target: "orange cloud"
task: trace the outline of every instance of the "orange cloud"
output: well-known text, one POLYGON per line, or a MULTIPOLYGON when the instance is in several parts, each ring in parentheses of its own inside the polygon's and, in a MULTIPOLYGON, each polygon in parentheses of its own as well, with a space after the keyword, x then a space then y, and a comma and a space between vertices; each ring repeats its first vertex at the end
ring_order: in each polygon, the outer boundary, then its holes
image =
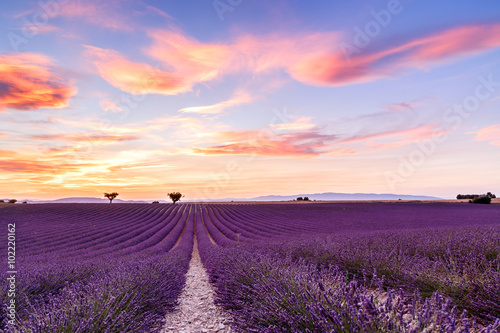
POLYGON ((300 81, 316 85, 326 85, 335 86, 370 81, 392 75, 405 68, 419 68, 435 64, 439 62, 470 54, 479 53, 500 46, 500 24, 468 26, 455 28, 426 37, 418 38, 398 46, 388 48, 379 52, 356 55, 348 59, 340 52, 319 55, 294 64, 290 68, 292 77, 300 81))
POLYGON ((476 136, 475 140, 478 141, 490 141, 490 144, 500 146, 500 125, 495 125, 481 129, 477 131, 469 132, 466 134, 476 134, 476 136))
POLYGON ((232 53, 229 46, 215 43, 211 44, 205 43, 205 44, 184 35, 180 31, 172 30, 153 30, 148 35, 153 39, 153 43, 150 47, 146 49, 146 53, 162 62, 167 64, 177 71, 187 75, 194 76, 200 81, 208 80, 217 76, 219 69, 224 67, 224 63, 232 53))
POLYGON ((76 89, 67 83, 51 70, 52 64, 52 60, 45 56, 39 54, 27 53, 19 53, 8 55, 0 55, 0 110, 5 109, 30 110, 42 108, 63 108, 68 105, 67 101, 76 94, 76 89))
POLYGON ((39 156, 32 154, 23 154, 7 150, 0 150, 0 170, 8 172, 22 173, 45 174, 55 175, 70 172, 78 171, 85 167, 92 166, 92 164, 74 163, 67 163, 64 158, 59 158, 44 156, 39 156))
POLYGON ((135 94, 141 94, 152 93, 169 95, 176 94, 190 90, 192 83, 188 80, 177 73, 153 67, 144 63, 135 63, 128 60, 117 52, 112 50, 99 48, 91 46, 86 46, 86 55, 91 58, 100 76, 112 85, 125 91, 135 94))
POLYGON ((136 140, 140 139, 136 136, 128 135, 107 135, 91 134, 87 135, 73 134, 47 134, 45 135, 31 135, 30 138, 37 140, 57 140, 71 142, 82 142, 91 141, 97 143, 106 143, 123 142, 136 140))

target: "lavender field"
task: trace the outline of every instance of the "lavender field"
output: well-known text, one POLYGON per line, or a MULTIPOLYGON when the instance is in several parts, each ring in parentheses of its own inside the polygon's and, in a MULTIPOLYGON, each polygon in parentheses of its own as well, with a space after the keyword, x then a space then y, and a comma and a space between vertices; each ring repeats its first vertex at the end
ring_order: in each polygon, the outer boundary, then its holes
MULTIPOLYGON (((231 315, 233 331, 243 332, 499 332, 500 325, 500 205, 474 205, 459 203, 317 203, 226 204, 62 204, 19 205, 0 208, 0 223, 5 230, 8 223, 15 223, 17 236, 17 325, 7 325, 7 286, 2 291, 1 327, 6 332, 160 332, 166 314, 173 311, 183 287, 195 240, 212 283, 217 289, 217 302, 231 315)), ((1 251, 6 252, 6 244, 1 244, 1 251)))

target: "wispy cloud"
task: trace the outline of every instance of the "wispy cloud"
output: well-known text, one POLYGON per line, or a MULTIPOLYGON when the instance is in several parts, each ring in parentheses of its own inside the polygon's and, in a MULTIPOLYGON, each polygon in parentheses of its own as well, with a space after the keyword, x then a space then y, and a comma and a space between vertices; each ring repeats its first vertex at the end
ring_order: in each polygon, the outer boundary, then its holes
POLYGON ((500 146, 500 125, 494 125, 475 131, 469 132, 466 134, 476 134, 475 140, 478 141, 490 141, 490 144, 500 146))
POLYGON ((43 134, 39 135, 30 135, 30 138, 37 140, 48 140, 52 141, 55 140, 69 142, 74 142, 72 143, 91 141, 96 144, 103 143, 111 143, 124 142, 138 140, 139 137, 131 135, 105 135, 91 134, 87 135, 77 134, 43 134))
POLYGON ((7 172, 42 174, 48 174, 53 175, 77 171, 85 167, 93 165, 88 163, 68 163, 65 158, 50 156, 44 156, 33 153, 28 153, 26 152, 20 153, 8 150, 0 150, 0 170, 7 172))
POLYGON ((117 103, 115 101, 108 98, 107 98, 100 100, 100 104, 101 108, 105 111, 118 112, 123 112, 123 108, 117 103))
POLYGON ((395 75, 404 70, 426 68, 433 66, 444 61, 449 61, 459 57, 486 51, 500 46, 500 24, 491 24, 489 25, 473 25, 454 28, 411 40, 396 46, 372 53, 356 55, 347 60, 341 52, 318 55, 291 66, 291 75, 298 80, 315 85, 323 85, 336 86, 370 81, 395 75))
POLYGON ((176 73, 154 67, 145 63, 135 63, 128 60, 123 56, 117 52, 112 50, 99 48, 91 46, 86 46, 86 54, 93 62, 97 69, 98 74, 104 79, 112 85, 123 90, 137 95, 144 94, 162 94, 169 95, 176 94, 187 91, 191 89, 192 83, 185 78, 176 73))
POLYGON ((80 18, 89 23, 111 29, 119 30, 132 31, 133 29, 126 15, 123 14, 115 7, 119 4, 115 1, 111 1, 101 2, 89 0, 90 1, 70 1, 60 6, 56 14, 57 16, 61 16, 70 19, 80 18))
POLYGON ((327 145, 338 138, 334 135, 328 135, 320 134, 314 131, 279 134, 270 137, 262 136, 262 132, 254 131, 241 132, 222 132, 217 134, 222 141, 233 142, 209 147, 199 148, 193 148, 194 153, 209 155, 224 155, 231 154, 279 156, 290 156, 301 157, 316 156, 322 153, 322 149, 328 146, 327 145), (246 136, 247 140, 240 140, 246 136))
POLYGON ((211 105, 205 106, 196 106, 183 108, 178 112, 187 113, 212 114, 220 114, 225 110, 232 107, 243 104, 251 102, 254 98, 248 93, 244 91, 239 90, 233 95, 231 99, 211 105))
POLYGON ((197 147, 192 150, 195 154, 215 155, 244 154, 251 155, 284 156, 305 157, 310 156, 365 153, 394 148, 417 142, 430 140, 434 138, 448 133, 449 129, 443 127, 440 123, 418 116, 414 109, 406 107, 395 107, 389 106, 387 111, 360 116, 352 119, 346 119, 333 123, 331 127, 312 123, 312 117, 296 117, 293 121, 280 124, 272 124, 267 128, 260 131, 226 131, 212 132, 205 136, 206 147, 197 147))
POLYGON ((29 53, 18 53, 14 54, 0 55, 0 110, 9 108, 19 110, 30 110, 42 108, 63 108, 68 106, 68 100, 76 94, 76 89, 65 80, 55 73, 53 62, 50 58, 39 54, 29 53))
POLYGON ((315 127, 316 127, 316 125, 312 123, 311 124, 312 117, 298 117, 292 122, 276 124, 271 124, 270 127, 277 131, 290 130, 309 130, 315 127))
POLYGON ((138 23, 137 18, 141 16, 150 15, 170 20, 173 18, 170 15, 159 9, 142 1, 128 0, 111 0, 107 1, 91 0, 83 1, 67 1, 59 6, 53 16, 59 16, 68 19, 79 19, 87 23, 108 29, 122 31, 131 32, 142 27, 138 23))

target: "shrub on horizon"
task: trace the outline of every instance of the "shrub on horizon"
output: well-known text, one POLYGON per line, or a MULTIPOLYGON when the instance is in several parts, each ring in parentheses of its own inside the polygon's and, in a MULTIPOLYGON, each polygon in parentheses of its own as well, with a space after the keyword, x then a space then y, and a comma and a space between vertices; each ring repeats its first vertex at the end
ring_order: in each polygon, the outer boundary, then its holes
POLYGON ((161 202, 157 201, 153 201, 152 204, 158 204, 161 202))
POLYGON ((487 196, 479 196, 477 197, 476 197, 471 201, 472 203, 481 204, 490 204, 491 202, 491 197, 487 196))
POLYGON ((299 197, 295 200, 299 201, 303 201, 304 199, 301 197, 299 197))
POLYGON ((15 199, 11 199, 10 198, 9 203, 14 204, 18 201, 15 199))

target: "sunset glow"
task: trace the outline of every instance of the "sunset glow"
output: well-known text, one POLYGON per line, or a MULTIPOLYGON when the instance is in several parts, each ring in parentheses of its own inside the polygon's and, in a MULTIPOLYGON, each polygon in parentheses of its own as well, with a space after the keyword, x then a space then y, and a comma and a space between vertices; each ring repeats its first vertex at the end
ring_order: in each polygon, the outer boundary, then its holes
POLYGON ((332 192, 421 194, 452 198, 459 193, 500 192, 500 22, 498 16, 500 5, 497 1, 397 1, 307 2, 248 0, 229 2, 224 12, 210 1, 62 0, 2 2, 0 62, 0 199, 53 199, 65 197, 102 197, 103 192, 118 192, 123 200, 165 200, 168 192, 180 191, 189 199, 249 198, 261 195, 332 192))

